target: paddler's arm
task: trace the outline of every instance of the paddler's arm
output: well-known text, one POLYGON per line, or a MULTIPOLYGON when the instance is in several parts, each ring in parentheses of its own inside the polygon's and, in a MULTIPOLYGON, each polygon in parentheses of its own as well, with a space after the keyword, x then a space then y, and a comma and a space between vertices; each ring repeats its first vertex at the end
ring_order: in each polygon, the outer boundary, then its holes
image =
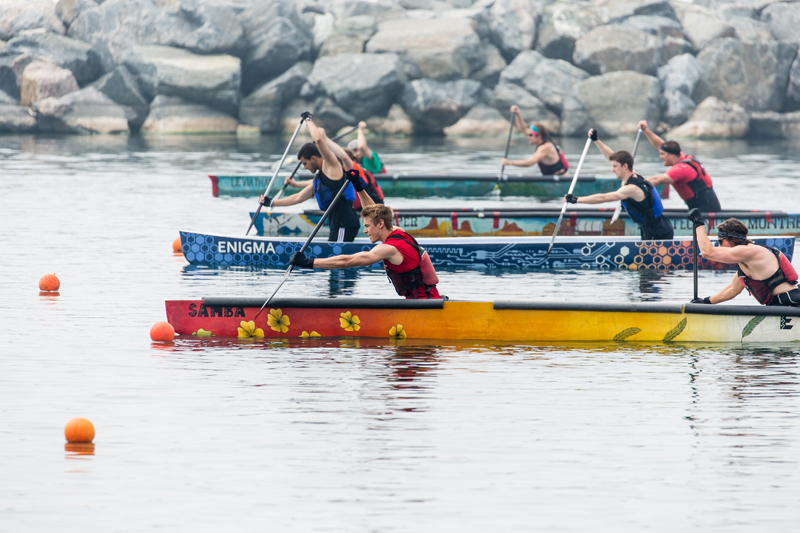
POLYGON ((369 251, 361 252, 351 255, 340 255, 335 257, 310 259, 296 252, 290 260, 290 263, 304 268, 335 269, 339 269, 359 267, 372 265, 383 260, 388 260, 394 264, 398 264, 402 263, 402 255, 398 249, 392 246, 384 244, 379 244, 369 251))
POLYGON ((516 105, 512 105, 510 110, 515 116, 515 124, 518 129, 520 133, 526 134, 527 127, 521 115, 519 107, 516 105))
POLYGON ((364 121, 359 121, 358 126, 357 139, 358 147, 363 157, 371 161, 373 160, 373 152, 368 146, 365 134, 365 130, 367 129, 367 123, 364 121))
POLYGON ((313 183, 313 180, 306 180, 302 181, 296 180, 287 176, 285 179, 285 183, 292 187, 299 188, 303 188, 312 183, 313 183))
POLYGON ((609 160, 610 156, 614 153, 614 151, 598 139, 598 133, 596 129, 591 128, 588 133, 589 137, 607 160, 609 160))
POLYGON ((361 202, 362 208, 371 205, 375 205, 374 201, 364 189, 364 187, 359 175, 354 169, 350 169, 345 172, 345 176, 352 184, 361 202))
POLYGON ((323 159, 323 172, 329 178, 335 182, 343 178, 342 167, 338 159, 329 148, 326 142, 327 138, 323 129, 316 126, 310 118, 306 122, 309 132, 317 147, 323 159))
POLYGON ((742 245, 730 247, 719 246, 715 247, 711 242, 707 235, 705 226, 701 225, 696 228, 698 243, 700 251, 704 259, 712 261, 731 264, 738 263, 745 263, 752 260, 756 252, 757 247, 753 246, 742 245))
MULTIPOLYGON (((272 203, 272 207, 278 207, 295 205, 304 202, 313 196, 313 182, 307 182, 308 184, 299 192, 284 198, 276 200, 272 203)), ((264 198, 262 195, 259 201, 264 205, 265 203, 264 198)))
POLYGON ((517 160, 513 160, 505 158, 501 158, 501 165, 506 166, 530 167, 536 164, 548 155, 558 155, 555 148, 551 143, 548 143, 543 146, 541 146, 527 159, 517 160))
POLYGON ((646 180, 655 186, 665 184, 673 184, 674 181, 668 174, 664 173, 664 174, 653 176, 646 178, 646 180))
POLYGON ((326 143, 328 147, 332 152, 342 163, 346 171, 353 168, 353 162, 341 146, 326 136, 326 143))
POLYGON ((570 203, 597 204, 624 200, 631 197, 638 189, 635 185, 625 185, 618 190, 608 193, 599 193, 587 196, 578 197, 570 194, 565 195, 565 200, 570 203))
POLYGON ((715 304, 730 300, 736 297, 743 291, 744 287, 738 277, 738 273, 735 273, 732 282, 724 288, 717 294, 709 297, 709 303, 715 304))
POLYGON ((643 120, 638 123, 638 127, 644 132, 652 146, 657 150, 659 150, 664 141, 663 139, 652 131, 648 129, 646 120, 643 120))

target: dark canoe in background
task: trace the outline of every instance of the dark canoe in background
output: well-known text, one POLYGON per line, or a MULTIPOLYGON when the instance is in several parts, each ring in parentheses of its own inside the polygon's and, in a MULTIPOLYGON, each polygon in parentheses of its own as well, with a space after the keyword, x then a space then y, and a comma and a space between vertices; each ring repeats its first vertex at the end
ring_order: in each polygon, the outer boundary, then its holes
MULTIPOLYGON (((395 224, 416 237, 552 236, 561 208, 549 207, 527 209, 519 208, 463 208, 458 210, 438 209, 393 209, 395 216, 395 224)), ((579 208, 566 211, 558 236, 640 236, 639 226, 624 212, 618 220, 611 224, 613 210, 602 208, 579 208)), ((704 214, 712 235, 716 233, 716 224, 733 217, 743 222, 752 236, 775 235, 800 235, 800 214, 790 214, 778 211, 747 211, 741 210, 704 214)), ((300 237, 309 235, 324 213, 319 210, 306 210, 298 213, 275 208, 270 212, 262 211, 256 220, 255 226, 259 235, 300 237)), ((686 216, 687 209, 666 209, 664 213, 674 228, 676 236, 690 236, 693 230, 686 216)))
POLYGON ((384 338, 387 342, 403 342, 420 339, 476 340, 543 342, 598 341, 664 343, 676 342, 777 343, 795 343, 800 341, 800 328, 793 327, 800 319, 800 308, 773 307, 750 305, 714 305, 671 303, 618 303, 614 304, 514 301, 477 302, 463 301, 342 298, 275 298, 256 320, 256 315, 265 302, 264 298, 218 298, 165 302, 167 319, 179 335, 202 337, 276 338, 299 343, 310 342, 319 337, 384 338))
MULTIPOLYGON (((503 196, 527 196, 543 198, 563 197, 568 191, 572 177, 568 175, 562 176, 554 176, 506 174, 501 181, 498 175, 459 174, 435 173, 431 174, 379 174, 375 176, 386 197, 401 198, 452 197, 478 197, 490 195, 503 196)), ((265 175, 208 175, 212 183, 212 195, 217 196, 223 195, 234 196, 257 196, 264 193, 272 176, 265 175)), ((616 191, 619 187, 621 182, 612 176, 579 176, 574 194, 581 196, 616 191)), ((669 187, 658 186, 663 198, 668 198, 669 187)), ((272 187, 276 190, 282 186, 284 176, 280 176, 272 187)), ((311 174, 303 174, 298 180, 312 180, 311 174)), ((292 194, 299 189, 288 187, 286 194, 292 194)))
MULTIPOLYGON (((580 268, 635 270, 692 270, 692 238, 684 237, 669 241, 646 241, 633 237, 610 237, 588 239, 583 237, 559 237, 548 256, 549 237, 474 237, 470 238, 420 238, 419 242, 427 251, 435 268, 469 268, 490 270, 507 269, 580 268)), ((293 252, 298 251, 305 242, 304 238, 230 236, 180 231, 183 255, 191 265, 211 267, 227 267, 238 266, 285 269, 293 252)), ((335 243, 315 239, 305 252, 310 257, 328 257, 370 250, 374 245, 367 239, 358 239, 350 243, 335 243)), ((754 238, 753 242, 778 248, 791 260, 794 248, 795 237, 754 238)), ((717 270, 734 269, 734 265, 706 261, 700 258, 699 268, 717 270)))

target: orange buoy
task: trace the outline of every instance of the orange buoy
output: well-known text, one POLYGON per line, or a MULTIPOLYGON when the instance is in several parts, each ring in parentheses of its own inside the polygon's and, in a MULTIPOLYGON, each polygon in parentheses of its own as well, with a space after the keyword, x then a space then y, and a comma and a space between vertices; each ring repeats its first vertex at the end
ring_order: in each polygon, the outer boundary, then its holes
POLYGON ((60 282, 55 274, 46 274, 40 279, 39 284, 39 288, 41 291, 50 292, 58 291, 60 287, 60 282))
POLYGON ((72 418, 67 424, 64 431, 66 439, 70 443, 91 443, 95 435, 95 431, 94 427, 90 421, 84 418, 72 418))
POLYGON ((151 327, 150 336, 153 341, 165 342, 174 341, 175 333, 173 326, 167 322, 158 322, 151 327))
POLYGON ((178 252, 182 253, 182 247, 180 237, 179 237, 174 240, 173 245, 173 252, 178 252))

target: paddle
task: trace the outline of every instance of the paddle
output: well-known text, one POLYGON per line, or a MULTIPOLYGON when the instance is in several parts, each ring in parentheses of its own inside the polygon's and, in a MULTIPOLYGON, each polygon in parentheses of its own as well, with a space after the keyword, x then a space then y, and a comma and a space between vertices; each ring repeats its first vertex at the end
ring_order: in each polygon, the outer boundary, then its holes
MULTIPOLYGON (((592 141, 591 138, 587 138, 587 140, 577 167, 570 186, 569 189, 568 194, 572 194, 576 185, 578 177, 592 141)), ((556 237, 568 203, 565 199, 550 242, 545 257, 549 255, 556 237)))
MULTIPOLYGON (((286 158, 301 127, 306 119, 306 114, 304 113, 289 142, 282 156, 279 164, 275 170, 264 194, 265 197, 268 197, 271 188, 286 158)), ((262 206, 259 202, 258 208, 251 221, 246 233, 248 235, 261 211, 262 206)))
MULTIPOLYGON (((282 196, 285 191, 287 187, 288 183, 285 182, 282 187, 272 200, 270 206, 272 209, 272 204, 282 196)), ((331 139, 334 142, 351 133, 359 128, 356 126, 338 135, 331 139)), ((303 163, 299 161, 293 171, 289 177, 290 180, 295 176, 299 169, 302 164, 303 163)))
POLYGON ((694 300, 698 300, 698 242, 696 228, 695 226, 693 229, 693 272, 694 294, 694 300))
MULTIPOLYGON (((345 190, 349 186, 349 182, 347 176, 343 175, 342 179, 346 182, 341 187, 317 224, 312 232, 299 251, 299 253, 304 253, 307 248, 326 220, 333 208, 344 194, 345 190)), ((281 281, 272 294, 266 301, 254 318, 255 321, 261 313, 274 297, 277 293, 292 271, 294 266, 290 264, 285 273, 281 281)))
MULTIPOLYGON (((515 113, 511 113, 510 126, 504 153, 504 159, 508 157, 511 139, 515 122, 515 113)), ((500 176, 498 181, 503 181, 504 171, 505 165, 501 165, 501 169, 500 176)))
MULTIPOLYGON (((640 126, 637 132, 633 149, 632 156, 635 160, 635 157, 641 135, 643 130, 640 126)), ((610 224, 614 224, 619 217, 621 213, 622 209, 621 200, 617 206, 611 220, 610 224)))

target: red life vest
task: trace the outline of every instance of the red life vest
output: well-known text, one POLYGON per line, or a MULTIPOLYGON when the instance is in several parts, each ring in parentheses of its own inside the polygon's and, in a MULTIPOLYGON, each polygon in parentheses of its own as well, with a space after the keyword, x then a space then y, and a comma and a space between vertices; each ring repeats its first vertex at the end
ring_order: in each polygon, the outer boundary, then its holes
MULTIPOLYGON (((674 164, 687 164, 696 174, 695 178, 686 184, 693 194, 693 197, 688 199, 682 197, 687 203, 694 198, 703 199, 707 190, 711 189, 713 185, 711 179, 702 165, 691 155, 683 154, 683 158, 674 164)), ((689 205, 690 209, 697 206, 689 205)))
MULTIPOLYGON (((361 165, 353 161, 353 168, 358 171, 362 184, 365 190, 375 203, 383 203, 384 197, 383 192, 372 174, 364 169, 361 165)), ((353 208, 359 211, 362 207, 360 198, 357 194, 353 204, 353 208)))
POLYGON ((553 165, 548 165, 540 161, 538 165, 542 174, 545 175, 554 175, 566 173, 569 168, 569 164, 564 153, 559 146, 552 142, 549 138, 545 138, 542 144, 549 143, 553 144, 559 156, 559 161, 553 165))
POLYGON ((770 276, 763 280, 755 280, 749 277, 742 271, 741 267, 738 268, 738 276, 740 281, 752 296, 762 305, 766 305, 773 296, 772 291, 778 286, 785 282, 797 284, 798 278, 798 274, 784 254, 775 248, 768 248, 775 256, 778 261, 778 269, 770 276))
POLYGON ((384 243, 393 246, 401 252, 404 261, 399 265, 395 265, 387 260, 383 261, 387 275, 394 286, 398 294, 408 299, 442 299, 436 286, 439 280, 428 255, 419 245, 414 237, 396 228, 389 236, 384 243))

